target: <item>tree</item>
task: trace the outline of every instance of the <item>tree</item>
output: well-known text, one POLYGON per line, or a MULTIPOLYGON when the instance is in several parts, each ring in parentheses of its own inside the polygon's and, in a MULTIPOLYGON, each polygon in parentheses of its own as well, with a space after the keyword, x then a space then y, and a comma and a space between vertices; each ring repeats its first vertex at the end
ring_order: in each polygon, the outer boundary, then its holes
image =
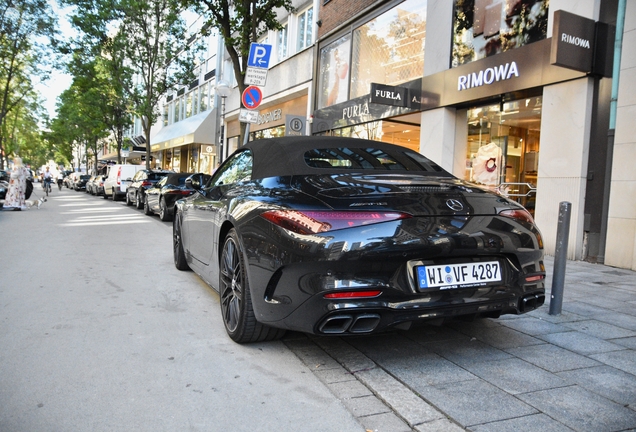
POLYGON ((125 88, 131 103, 130 110, 141 119, 146 143, 146 167, 150 169, 150 129, 159 116, 159 103, 165 94, 179 84, 190 83, 194 78, 193 72, 195 65, 194 57, 198 47, 191 49, 184 42, 186 38, 185 24, 181 16, 182 11, 178 0, 121 0, 117 7, 121 21, 117 35, 113 41, 116 52, 124 52, 125 66, 131 70, 132 79, 125 88))
MULTIPOLYGON (((105 122, 109 127, 116 144, 117 162, 121 163, 121 151, 125 130, 132 122, 129 110, 129 97, 125 89, 130 88, 132 70, 125 67, 125 53, 114 34, 109 29, 113 23, 119 22, 121 13, 118 4, 109 0, 67 0, 64 4, 75 6, 75 10, 70 19, 72 24, 80 33, 78 37, 72 40, 66 51, 74 53, 76 59, 81 57, 83 63, 91 63, 95 60, 96 76, 101 82, 102 95, 104 103, 101 110, 105 122)), ((82 73, 69 68, 70 74, 82 73)))
MULTIPOLYGON (((217 29, 223 38, 225 47, 230 57, 240 93, 242 94, 246 87, 244 81, 251 42, 256 42, 269 30, 281 30, 282 27, 278 20, 276 11, 282 9, 288 12, 293 12, 294 10, 291 0, 241 0, 237 1, 229 0, 181 0, 185 6, 193 9, 206 18, 206 26, 217 29)), ((241 142, 243 142, 245 131, 245 123, 241 123, 241 142)))
MULTIPOLYGON (((46 79, 48 75, 48 66, 47 59, 51 59, 51 55, 43 55, 49 46, 56 46, 56 39, 55 21, 51 9, 46 0, 13 0, 4 2, 0 7, 0 130, 5 131, 4 124, 12 110, 17 109, 31 91, 33 85, 32 78, 46 79)), ((4 144, 7 136, 0 134, 0 154, 4 154, 4 144)), ((4 168, 4 159, 0 157, 0 168, 4 168)))

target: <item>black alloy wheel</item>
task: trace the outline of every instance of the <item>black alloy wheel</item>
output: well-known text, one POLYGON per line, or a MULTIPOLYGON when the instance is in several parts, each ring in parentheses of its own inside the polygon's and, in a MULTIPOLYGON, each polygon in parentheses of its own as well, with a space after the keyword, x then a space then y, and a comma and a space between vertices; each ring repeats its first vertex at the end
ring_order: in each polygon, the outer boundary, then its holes
POLYGON ((142 198, 143 200, 143 206, 144 214, 147 215, 153 215, 153 213, 148 204, 147 200, 142 198))
POLYGON ((160 210, 159 214, 160 220, 165 221, 170 221, 171 219, 171 215, 163 198, 159 198, 159 206, 160 210))
POLYGON ((126 205, 128 206, 132 206, 133 203, 132 202, 128 193, 127 191, 126 196, 126 205))
POLYGON ((185 271, 190 269, 187 263, 184 251, 182 242, 181 227, 181 221, 180 217, 176 217, 173 224, 173 255, 175 267, 179 270, 185 271))
POLYGON ((144 201, 141 192, 137 192, 136 197, 136 207, 137 209, 141 209, 144 208, 144 201))
POLYGON ((232 228, 226 237, 220 261, 220 269, 219 286, 221 313, 226 331, 232 340, 239 343, 255 342, 278 339, 284 334, 284 330, 273 328, 262 324, 257 321, 253 310, 249 285, 246 274, 245 263, 236 231, 232 228))

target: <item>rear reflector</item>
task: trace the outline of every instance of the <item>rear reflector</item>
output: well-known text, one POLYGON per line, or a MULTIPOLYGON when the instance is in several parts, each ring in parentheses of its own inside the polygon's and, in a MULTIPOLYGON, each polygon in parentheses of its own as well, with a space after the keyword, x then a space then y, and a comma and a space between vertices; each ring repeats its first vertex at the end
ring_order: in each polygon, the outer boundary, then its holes
POLYGON ((279 226, 299 234, 313 234, 335 230, 403 219, 412 217, 409 214, 397 212, 371 211, 319 211, 305 210, 301 211, 293 210, 273 210, 262 213, 262 217, 279 226))
POLYGON ((376 297, 380 295, 382 291, 380 290, 368 290, 366 291, 357 291, 337 292, 326 294, 323 297, 326 299, 341 299, 346 298, 344 299, 359 298, 371 298, 376 297))
POLYGON ((526 276, 525 279, 526 282, 534 282, 539 281, 545 279, 545 275, 534 275, 530 276, 526 276))

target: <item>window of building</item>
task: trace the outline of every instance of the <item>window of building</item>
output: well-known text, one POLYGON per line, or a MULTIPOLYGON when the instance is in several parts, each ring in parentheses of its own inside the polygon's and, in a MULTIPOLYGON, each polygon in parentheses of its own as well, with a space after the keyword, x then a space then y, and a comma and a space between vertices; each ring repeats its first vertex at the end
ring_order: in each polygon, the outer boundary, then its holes
POLYGON ((288 54, 288 25, 289 24, 285 23, 282 29, 278 31, 277 40, 277 46, 278 60, 279 62, 287 58, 288 54))
POLYGON ((189 92, 186 94, 185 101, 185 108, 184 106, 185 112, 185 118, 188 118, 192 116, 194 112, 193 105, 193 92, 189 92))
POLYGON ((395 85, 415 79, 423 75, 424 65, 424 50, 426 31, 426 14, 427 2, 420 0, 408 0, 395 7, 354 30, 352 46, 351 77, 351 88, 349 96, 351 99, 368 94, 370 90, 371 83, 380 83, 390 85, 395 85))
POLYGON ((351 34, 347 34, 323 48, 320 53, 320 92, 318 95, 318 108, 327 107, 348 100, 349 69, 351 38, 351 34))
POLYGON ((542 97, 537 96, 493 105, 477 107, 468 110, 468 135, 465 179, 498 189, 502 193, 519 202, 533 212, 537 181, 538 159, 540 140, 542 97))
POLYGON ((200 94, 200 112, 203 112, 208 110, 209 104, 209 95, 208 93, 209 83, 205 83, 199 88, 200 94))
POLYGON ((313 40, 313 26, 314 22, 313 17, 313 7, 308 8, 298 14, 297 50, 298 52, 308 47, 312 44, 313 40))
POLYGON ((452 63, 454 67, 538 41, 546 38, 549 13, 549 0, 477 0, 471 1, 455 0, 452 63))
POLYGON ((169 123, 169 104, 165 104, 163 108, 163 126, 167 126, 169 123))
POLYGON ((407 0, 381 13, 320 49, 319 68, 318 109, 326 107, 369 94, 371 83, 395 85, 414 80, 423 75, 424 61, 424 48, 426 36, 426 16, 427 2, 420 0, 407 0))

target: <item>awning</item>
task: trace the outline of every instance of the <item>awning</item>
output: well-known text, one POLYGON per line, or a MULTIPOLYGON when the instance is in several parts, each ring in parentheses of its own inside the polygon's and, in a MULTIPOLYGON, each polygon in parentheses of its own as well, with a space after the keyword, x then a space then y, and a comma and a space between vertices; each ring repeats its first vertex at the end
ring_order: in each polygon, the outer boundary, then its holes
POLYGON ((217 118, 217 109, 212 109, 172 124, 161 129, 155 136, 151 138, 151 151, 154 152, 161 150, 194 143, 199 144, 216 144, 215 134, 215 130, 217 118))
MULTIPOLYGON (((124 157, 122 154, 121 158, 129 159, 138 158, 146 155, 146 150, 145 146, 143 147, 138 146, 134 146, 129 152, 128 156, 124 157)), ((117 151, 112 153, 106 154, 99 157, 100 160, 117 160, 117 151)))

